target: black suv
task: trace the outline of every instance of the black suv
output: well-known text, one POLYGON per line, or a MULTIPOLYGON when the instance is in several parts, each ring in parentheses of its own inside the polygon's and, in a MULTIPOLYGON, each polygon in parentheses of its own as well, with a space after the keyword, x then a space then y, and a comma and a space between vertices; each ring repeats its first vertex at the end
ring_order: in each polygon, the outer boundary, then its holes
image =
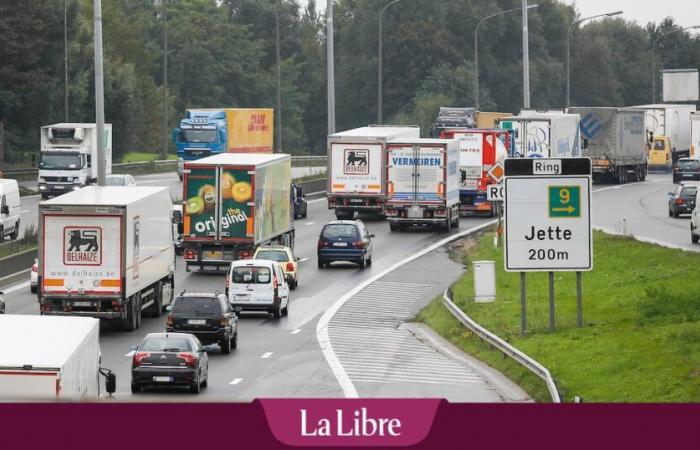
POLYGON ((674 217, 679 217, 680 214, 691 214, 695 206, 695 198, 698 186, 696 185, 692 185, 680 184, 673 192, 669 192, 668 211, 668 215, 674 217))
POLYGON ((231 349, 237 347, 238 325, 238 317, 224 295, 218 292, 214 293, 197 293, 183 292, 178 296, 173 304, 167 308, 170 312, 167 318, 166 328, 167 332, 179 332, 193 334, 205 345, 217 343, 221 347, 222 353, 226 354, 230 353, 231 349))

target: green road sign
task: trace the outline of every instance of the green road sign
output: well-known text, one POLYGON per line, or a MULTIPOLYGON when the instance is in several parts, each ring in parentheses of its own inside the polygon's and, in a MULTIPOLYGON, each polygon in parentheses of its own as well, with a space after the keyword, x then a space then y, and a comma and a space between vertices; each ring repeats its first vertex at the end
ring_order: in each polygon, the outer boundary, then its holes
POLYGON ((581 203, 580 186, 549 186, 549 218, 577 218, 581 217, 581 203))

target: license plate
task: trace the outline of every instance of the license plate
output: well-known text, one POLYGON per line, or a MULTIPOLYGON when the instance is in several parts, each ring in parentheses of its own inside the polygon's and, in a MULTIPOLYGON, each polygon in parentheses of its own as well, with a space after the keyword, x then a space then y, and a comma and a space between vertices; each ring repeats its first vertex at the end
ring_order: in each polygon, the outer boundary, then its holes
POLYGON ((422 218, 423 216, 423 212, 421 208, 419 207, 412 206, 408 211, 408 217, 411 218, 422 218))
POLYGON ((684 174, 683 177, 686 178, 693 178, 694 175, 690 174, 684 174))
POLYGON ((479 181, 477 180, 472 180, 468 179, 463 182, 463 187, 467 190, 477 190, 478 188, 479 181))
POLYGON ((203 253, 204 260, 205 259, 214 259, 221 260, 223 255, 221 251, 207 251, 203 253))
POLYGON ((348 245, 347 243, 343 242, 337 242, 332 244, 334 245, 332 246, 339 247, 347 247, 348 245))
POLYGON ((77 301, 73 302, 73 305, 77 307, 87 307, 92 306, 92 303, 88 301, 77 301))
POLYGON ((206 324, 206 320, 202 319, 189 319, 188 322, 188 324, 193 325, 204 325, 206 324))
POLYGON ((63 190, 64 188, 64 186, 58 185, 54 187, 56 188, 55 189, 59 190, 63 190))
POLYGON ((153 379, 154 382, 170 382, 172 381, 172 377, 168 376, 154 376, 153 379))
POLYGON ((350 199, 350 203, 362 203, 365 201, 362 199, 350 199))

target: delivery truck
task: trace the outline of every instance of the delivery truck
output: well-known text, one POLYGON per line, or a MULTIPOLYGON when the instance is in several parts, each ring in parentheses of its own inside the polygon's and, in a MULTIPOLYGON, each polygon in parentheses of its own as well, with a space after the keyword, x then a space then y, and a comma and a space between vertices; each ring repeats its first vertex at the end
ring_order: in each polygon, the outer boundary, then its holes
POLYGON ((294 247, 294 227, 291 188, 291 156, 284 154, 221 154, 185 163, 183 192, 184 212, 183 253, 187 271, 192 268, 226 270, 232 261, 252 257, 258 247, 262 245, 277 243, 290 247, 294 247))
POLYGON ((691 112, 690 131, 690 157, 698 159, 700 158, 700 112, 691 112))
POLYGON ((647 174, 647 141, 645 137, 645 111, 640 109, 607 107, 573 107, 568 110, 581 116, 581 134, 583 138, 584 149, 582 156, 591 158, 594 183, 608 180, 621 183, 632 181, 643 181, 647 174))
MULTIPOLYGON (((73 317, 45 317, 33 315, 0 315, 0 401, 45 401, 62 400, 75 401, 96 400, 100 393, 99 383, 100 365, 99 320, 93 318, 73 317)), ((116 381, 113 377, 106 392, 113 393, 116 381)))
POLYGON ((403 230, 410 225, 432 225, 445 230, 459 226, 459 143, 455 140, 431 139, 397 139, 390 140, 387 146, 387 201, 386 212, 391 231, 403 230))
MULTIPOLYGON (((66 193, 96 182, 98 169, 97 158, 98 158, 97 129, 95 123, 60 123, 41 127, 40 131, 41 143, 38 170, 38 189, 43 199, 66 193)), ((105 124, 103 136, 104 144, 105 174, 111 174, 112 166, 112 124, 105 124)))
POLYGON ((690 156, 690 114, 696 111, 695 105, 673 104, 651 104, 630 107, 636 109, 641 109, 645 111, 645 128, 648 140, 652 142, 651 150, 649 154, 649 169, 665 169, 670 168, 671 164, 680 158, 690 156))
POLYGON ((273 129, 274 113, 272 109, 262 108, 203 108, 201 109, 188 109, 178 128, 173 131, 173 140, 176 146, 178 157, 177 171, 181 180, 185 161, 192 161, 205 157, 223 153, 273 153, 273 129))
POLYGON ((338 220, 351 219, 355 212, 371 213, 385 218, 386 186, 386 143, 392 139, 416 139, 420 137, 420 127, 392 126, 368 126, 328 135, 328 179, 327 196, 329 209, 334 209, 338 220))
POLYGON ((506 118, 500 121, 500 128, 504 129, 513 130, 514 148, 515 157, 527 157, 560 158, 579 157, 581 152, 580 132, 579 128, 580 116, 576 114, 568 114, 556 112, 548 112, 544 113, 528 110, 517 116, 506 118))
POLYGON ((165 187, 141 187, 90 186, 39 204, 38 297, 41 314, 86 316, 113 321, 123 330, 131 331, 140 327, 142 312, 157 317, 172 302, 174 283, 175 260, 172 223, 173 211, 169 189, 165 187))

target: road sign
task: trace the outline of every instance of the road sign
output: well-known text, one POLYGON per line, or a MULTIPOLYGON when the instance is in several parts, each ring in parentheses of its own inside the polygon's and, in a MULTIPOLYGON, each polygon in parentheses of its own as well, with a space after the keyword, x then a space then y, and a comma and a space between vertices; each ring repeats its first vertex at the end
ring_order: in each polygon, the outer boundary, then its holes
POLYGON ((504 168, 501 162, 497 162, 496 164, 492 166, 490 170, 487 173, 490 178, 496 183, 501 183, 502 180, 504 175, 504 168))
POLYGON ((505 160, 505 267, 507 271, 525 272, 530 271, 587 271, 592 269, 592 249, 590 215, 591 187, 591 161, 587 158, 548 159, 542 158, 533 159, 520 158, 505 160))
POLYGON ((487 185, 487 200, 490 202, 503 202, 505 199, 505 188, 504 184, 500 183, 501 184, 495 184, 487 185))

